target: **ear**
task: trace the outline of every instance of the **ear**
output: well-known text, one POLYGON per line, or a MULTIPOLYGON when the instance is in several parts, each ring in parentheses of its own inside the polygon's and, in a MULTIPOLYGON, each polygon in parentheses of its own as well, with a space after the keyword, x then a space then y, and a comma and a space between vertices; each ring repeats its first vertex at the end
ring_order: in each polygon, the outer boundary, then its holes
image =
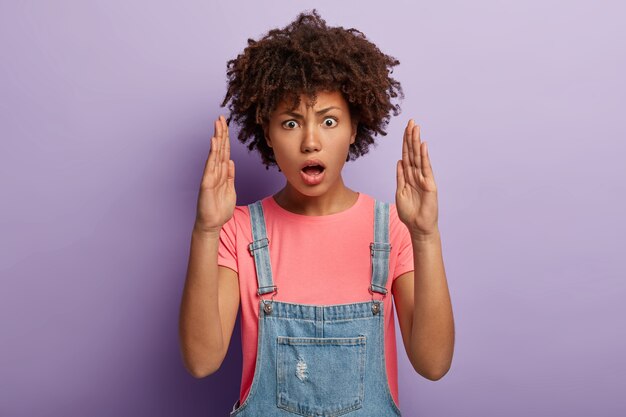
POLYGON ((352 144, 355 142, 355 138, 356 138, 358 122, 356 121, 355 120, 352 124, 352 131, 350 139, 350 144, 352 144))
POLYGON ((269 125, 267 122, 263 122, 262 126, 264 134, 265 139, 268 146, 269 147, 271 148, 272 147, 271 140, 269 134, 269 125))

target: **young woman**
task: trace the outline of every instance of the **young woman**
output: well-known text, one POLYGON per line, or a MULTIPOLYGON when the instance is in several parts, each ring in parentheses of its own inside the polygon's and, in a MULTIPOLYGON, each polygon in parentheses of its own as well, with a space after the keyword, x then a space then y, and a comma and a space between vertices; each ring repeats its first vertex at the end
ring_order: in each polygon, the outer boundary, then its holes
POLYGON ((230 415, 262 416, 376 416, 399 415, 395 334, 392 294, 407 355, 416 371, 429 380, 439 380, 450 368, 454 343, 454 322, 444 269, 438 223, 437 191, 426 143, 421 142, 419 128, 410 119, 404 133, 401 160, 397 162, 396 204, 386 204, 346 186, 341 176, 344 163, 367 152, 377 134, 385 135, 390 110, 398 115, 399 107, 390 100, 402 94, 400 84, 389 76, 389 70, 400 62, 383 53, 358 30, 328 27, 316 12, 301 15, 284 29, 274 29, 258 41, 251 40, 243 53, 229 63, 229 86, 223 105, 230 102, 231 116, 241 127, 238 139, 260 153, 265 166, 277 165, 287 181, 279 191, 247 206, 236 206, 235 165, 231 159, 227 119, 217 119, 199 194, 188 269, 180 314, 181 349, 186 368, 199 379, 218 370, 227 351, 240 305, 242 317, 243 370, 240 396, 230 415))

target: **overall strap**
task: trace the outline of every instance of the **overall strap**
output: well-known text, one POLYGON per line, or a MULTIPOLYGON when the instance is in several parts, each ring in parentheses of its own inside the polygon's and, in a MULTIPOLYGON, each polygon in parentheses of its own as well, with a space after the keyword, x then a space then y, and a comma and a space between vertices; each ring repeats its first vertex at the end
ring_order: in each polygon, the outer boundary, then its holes
POLYGON ((389 204, 375 200, 374 230, 374 241, 370 245, 370 251, 372 259, 372 272, 370 292, 377 292, 386 295, 386 285, 388 277, 389 265, 389 256, 391 249, 391 245, 389 242, 389 204))
POLYGON ((248 205, 252 231, 252 242, 247 246, 254 259, 257 276, 258 286, 257 294, 261 295, 277 291, 277 287, 273 283, 272 273, 269 250, 269 241, 267 237, 266 228, 261 201, 260 200, 248 205))

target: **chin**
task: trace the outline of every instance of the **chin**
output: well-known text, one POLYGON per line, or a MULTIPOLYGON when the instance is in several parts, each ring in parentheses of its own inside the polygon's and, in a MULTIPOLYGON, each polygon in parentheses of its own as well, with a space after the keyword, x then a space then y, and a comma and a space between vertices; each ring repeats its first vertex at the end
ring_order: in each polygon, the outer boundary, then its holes
POLYGON ((304 186, 306 187, 299 187, 295 188, 299 193, 305 196, 310 197, 318 197, 323 195, 328 191, 327 187, 313 186, 315 187, 308 187, 304 186))
POLYGON ((312 186, 304 184, 300 182, 294 185, 291 181, 289 184, 292 189, 298 193, 305 196, 310 197, 318 197, 323 195, 328 192, 329 188, 326 184, 320 184, 312 186))

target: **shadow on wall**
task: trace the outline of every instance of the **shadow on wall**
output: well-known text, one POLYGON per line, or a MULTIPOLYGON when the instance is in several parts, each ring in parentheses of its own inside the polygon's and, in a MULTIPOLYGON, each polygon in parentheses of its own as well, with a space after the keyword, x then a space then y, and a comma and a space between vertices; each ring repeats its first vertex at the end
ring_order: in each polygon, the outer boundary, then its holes
MULTIPOLYGON (((154 384, 155 392, 149 401, 151 409, 134 410, 136 415, 149 415, 153 417, 168 416, 228 416, 239 396, 242 368, 242 358, 240 313, 239 309, 227 354, 219 370, 213 374, 201 379, 194 378, 185 368, 178 343, 172 344, 168 343, 168 351, 160 354, 158 359, 151 361, 150 368, 159 370, 153 373, 156 377, 157 381, 146 381, 146 384, 154 384)), ((284 183, 284 177, 274 166, 267 171, 260 161, 260 156, 255 152, 248 152, 244 145, 234 141, 236 131, 231 133, 233 152, 231 156, 236 165, 235 184, 237 196, 237 205, 247 205, 276 192, 284 183)), ((170 313, 160 311, 156 314, 164 314, 162 320, 154 319, 155 323, 171 322, 177 335, 180 297, 182 293, 184 283, 180 281, 180 287, 172 289, 172 293, 179 293, 179 298, 172 297, 173 304, 170 313)), ((145 407, 146 400, 141 405, 145 407)))
POLYGON ((227 354, 219 370, 215 373, 201 380, 196 380, 202 385, 203 389, 206 393, 207 402, 203 402, 202 410, 205 411, 202 415, 220 415, 227 416, 230 412, 234 404, 239 399, 242 369, 242 357, 241 338, 240 315, 239 312, 227 354))
POLYGON ((242 361, 240 319, 238 315, 228 352, 219 370, 213 374, 201 379, 196 379, 185 369, 180 352, 176 350, 167 355, 167 364, 163 364, 162 375, 163 381, 152 381, 159 387, 159 391, 153 400, 155 404, 149 415, 154 416, 184 416, 189 417, 228 416, 239 396, 242 367, 242 361))

